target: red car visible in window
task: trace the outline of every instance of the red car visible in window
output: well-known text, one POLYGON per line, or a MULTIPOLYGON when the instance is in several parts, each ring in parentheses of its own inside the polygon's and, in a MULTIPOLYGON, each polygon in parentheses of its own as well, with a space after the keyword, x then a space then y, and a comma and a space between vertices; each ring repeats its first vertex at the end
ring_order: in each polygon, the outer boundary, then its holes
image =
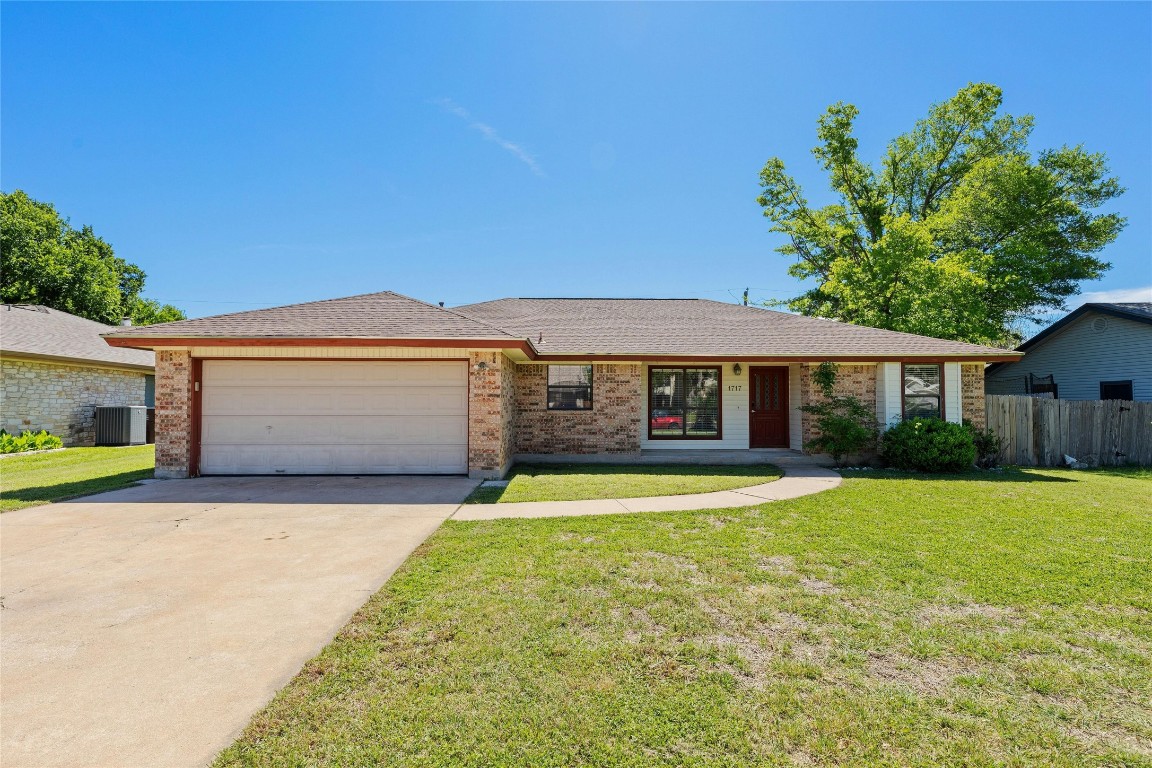
POLYGON ((662 430, 671 429, 682 430, 684 422, 682 415, 669 413, 665 410, 656 409, 652 411, 651 420, 651 429, 656 430, 662 430))

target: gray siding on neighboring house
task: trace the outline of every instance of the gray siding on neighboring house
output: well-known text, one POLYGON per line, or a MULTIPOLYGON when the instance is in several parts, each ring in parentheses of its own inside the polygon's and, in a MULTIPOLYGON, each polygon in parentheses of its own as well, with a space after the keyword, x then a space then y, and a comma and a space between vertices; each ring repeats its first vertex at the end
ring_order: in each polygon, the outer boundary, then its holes
POLYGON ((1037 376, 1053 375, 1060 399, 1077 400, 1094 400, 1100 398, 1100 381, 1132 380, 1134 401, 1152 401, 1152 324, 1111 316, 1089 311, 1059 332, 1028 350, 1020 362, 1000 365, 986 377, 986 392, 993 394, 1024 394, 1021 384, 1022 378, 1030 374, 1037 376), (1096 320, 1105 320, 1102 328, 1096 320))

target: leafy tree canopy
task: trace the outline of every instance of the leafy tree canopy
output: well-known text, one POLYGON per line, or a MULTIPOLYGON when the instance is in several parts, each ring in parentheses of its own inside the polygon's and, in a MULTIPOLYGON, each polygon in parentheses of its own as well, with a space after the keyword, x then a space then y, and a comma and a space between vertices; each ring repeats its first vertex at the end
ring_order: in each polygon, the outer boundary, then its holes
POLYGON ((39 304, 108 324, 117 324, 124 316, 141 325, 185 319, 182 310, 140 296, 146 277, 141 268, 115 256, 112 247, 86 226, 79 230, 73 229, 51 204, 35 201, 21 190, 10 193, 0 192, 0 298, 6 303, 39 304))
POLYGON ((858 324, 958 340, 1012 346, 1020 340, 1013 328, 1041 310, 1064 308, 1064 299, 1078 292, 1079 281, 1099 278, 1110 266, 1093 255, 1115 239, 1126 222, 1121 216, 1093 211, 1124 191, 1110 174, 1104 156, 1078 146, 1044 150, 1033 157, 1026 148, 1034 118, 999 114, 1003 92, 994 85, 978 83, 963 88, 952 99, 932 106, 927 117, 890 143, 878 169, 859 160, 853 126, 858 108, 841 102, 830 106, 818 122, 819 145, 812 151, 829 178, 838 203, 812 208, 779 157, 770 159, 760 173, 762 212, 789 241, 777 251, 796 260, 788 272, 799 279, 815 279, 817 286, 787 303, 794 311, 858 324))

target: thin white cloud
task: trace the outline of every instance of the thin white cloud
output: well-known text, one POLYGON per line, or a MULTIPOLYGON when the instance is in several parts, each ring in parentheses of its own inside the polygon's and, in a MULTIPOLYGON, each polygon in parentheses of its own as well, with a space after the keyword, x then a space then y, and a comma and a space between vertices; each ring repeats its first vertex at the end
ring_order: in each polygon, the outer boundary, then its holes
POLYGON ((1115 289, 1103 291, 1093 291, 1080 294, 1080 303, 1113 303, 1136 302, 1152 302, 1152 284, 1140 287, 1115 289))
POLYGON ((475 119, 468 110, 449 99, 438 99, 433 101, 446 112, 460 118, 468 123, 469 127, 481 133, 485 139, 491 141, 510 153, 530 168, 535 175, 544 178, 545 174, 533 155, 520 145, 506 139, 499 135, 496 130, 489 125, 475 119))

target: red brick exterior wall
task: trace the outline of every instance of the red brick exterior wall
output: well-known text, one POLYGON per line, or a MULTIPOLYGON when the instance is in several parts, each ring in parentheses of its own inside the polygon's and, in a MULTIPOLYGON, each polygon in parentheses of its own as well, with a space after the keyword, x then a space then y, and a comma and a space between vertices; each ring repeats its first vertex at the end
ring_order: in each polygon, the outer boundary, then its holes
MULTIPOLYGON (((547 366, 538 364, 516 365, 500 352, 470 352, 469 369, 469 474, 486 477, 502 477, 516 453, 639 454, 643 418, 643 366, 632 364, 594 364, 593 369, 593 409, 589 411, 547 411, 547 366)), ((186 350, 156 352, 156 476, 162 478, 187 478, 191 459, 193 434, 192 413, 193 387, 191 354, 186 350)), ((961 369, 962 417, 981 427, 985 425, 984 365, 962 364, 961 369)), ((840 365, 836 393, 855 396, 874 411, 876 402, 876 365, 840 365)), ((824 400, 810 377, 818 363, 801 364, 798 407, 824 400)), ((817 436, 812 417, 801 413, 802 438, 806 442, 817 436)))
MULTIPOLYGON (((842 396, 850 395, 856 397, 874 413, 876 408, 876 365, 857 365, 841 364, 838 369, 835 390, 835 394, 842 396)), ((812 380, 812 373, 820 363, 803 363, 801 367, 799 387, 800 391, 800 402, 791 407, 796 407, 823 402, 827 399, 812 380)), ((802 438, 804 444, 816 437, 818 433, 814 425, 815 417, 809 414, 801 412, 802 438)))
POLYGON ((468 463, 470 476, 492 478, 501 477, 507 469, 513 452, 513 408, 515 389, 514 364, 501 353, 497 352, 472 352, 469 356, 469 433, 468 463), (484 369, 479 368, 480 363, 484 363, 484 369))
POLYGON ((501 443, 502 459, 505 464, 510 464, 515 452, 515 421, 516 371, 517 366, 507 359, 503 357, 501 371, 501 443))
POLYGON ((155 353, 156 376, 155 405, 156 466, 155 475, 159 478, 188 478, 192 446, 192 364, 190 351, 185 350, 161 351, 155 353))
POLYGON ((593 409, 588 411, 547 411, 547 365, 528 364, 516 366, 515 427, 515 452, 520 453, 561 453, 584 454, 604 453, 631 454, 639 453, 643 415, 642 366, 633 364, 594 364, 593 369, 593 409))
POLYGON ((961 413, 964 420, 970 421, 977 427, 983 429, 986 425, 986 409, 984 375, 984 363, 973 365, 961 363, 961 398, 962 404, 961 413))

